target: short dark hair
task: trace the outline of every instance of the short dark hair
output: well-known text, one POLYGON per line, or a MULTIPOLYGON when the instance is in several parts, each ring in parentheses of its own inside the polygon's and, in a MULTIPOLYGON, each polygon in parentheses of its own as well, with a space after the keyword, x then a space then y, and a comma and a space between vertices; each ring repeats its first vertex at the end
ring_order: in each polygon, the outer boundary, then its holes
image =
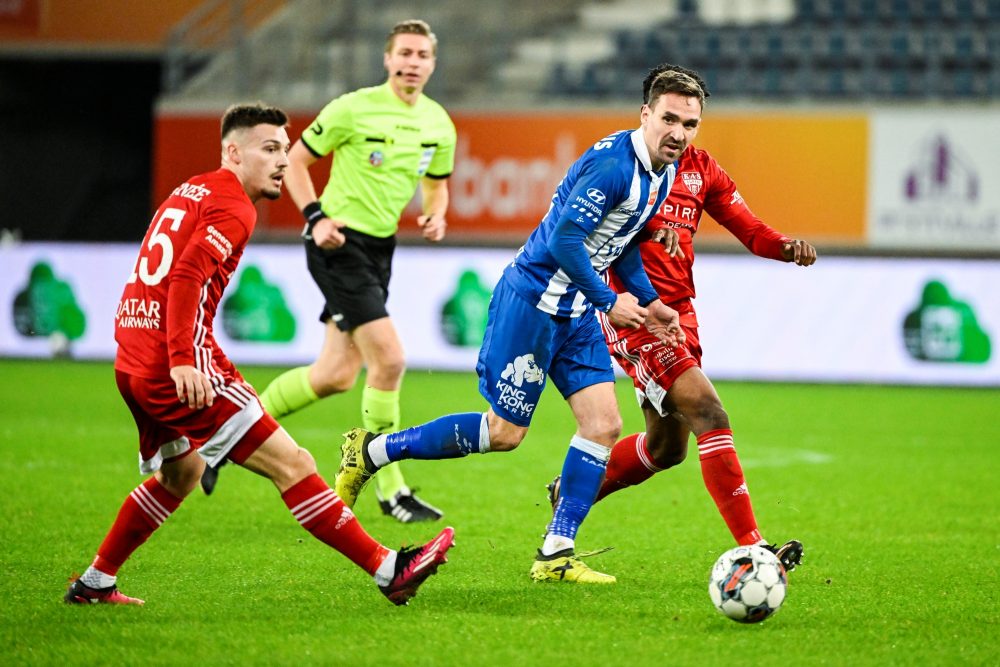
POLYGON ((288 127, 288 115, 281 109, 259 102, 255 104, 234 104, 225 111, 221 121, 221 136, 223 140, 234 130, 253 127, 263 124, 274 125, 280 127, 288 127))
MULTIPOLYGON (((643 104, 650 104, 650 94, 653 83, 658 76, 666 72, 675 72, 685 75, 694 81, 701 90, 700 100, 703 108, 710 93, 704 80, 696 71, 677 65, 669 63, 662 63, 649 71, 643 82, 643 104)), ((658 93, 669 92, 682 92, 673 90, 665 90, 658 93)))
POLYGON ((432 31, 428 23, 419 19, 411 19, 402 21, 394 25, 387 37, 385 48, 385 53, 391 53, 396 36, 400 34, 415 34, 427 37, 431 43, 433 52, 435 55, 438 43, 436 35, 432 31))

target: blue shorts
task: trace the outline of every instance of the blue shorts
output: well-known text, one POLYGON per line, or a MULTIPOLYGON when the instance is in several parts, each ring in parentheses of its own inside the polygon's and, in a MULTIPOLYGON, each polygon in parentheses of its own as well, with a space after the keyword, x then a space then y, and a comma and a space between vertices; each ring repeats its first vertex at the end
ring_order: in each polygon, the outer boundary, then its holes
POLYGON ((611 359, 597 319, 591 311, 576 318, 556 317, 539 310, 515 291, 502 277, 494 290, 489 308, 488 321, 477 364, 480 391, 490 404, 497 415, 519 426, 528 426, 549 374, 560 393, 566 398, 583 388, 603 382, 615 382, 611 359))

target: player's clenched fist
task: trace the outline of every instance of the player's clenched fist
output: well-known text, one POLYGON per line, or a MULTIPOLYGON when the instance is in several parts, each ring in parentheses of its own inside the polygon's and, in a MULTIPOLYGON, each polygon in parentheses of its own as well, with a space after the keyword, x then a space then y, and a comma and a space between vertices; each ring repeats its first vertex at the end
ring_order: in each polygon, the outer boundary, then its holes
POLYGON ((187 365, 181 365, 170 368, 170 375, 176 384, 178 399, 192 409, 200 409, 213 404, 215 393, 207 376, 193 366, 187 365))
POLYGON ((324 217, 319 220, 314 226, 312 230, 311 235, 316 245, 321 248, 328 250, 336 249, 344 245, 346 241, 346 236, 340 231, 345 223, 324 217))
POLYGON ((817 253, 814 247, 804 240, 795 240, 793 241, 784 243, 782 247, 782 256, 787 261, 791 261, 800 266, 809 266, 815 263, 817 257, 817 253))
POLYGON ((444 239, 447 226, 446 221, 443 215, 436 214, 434 215, 422 215, 417 218, 417 225, 421 228, 423 238, 431 242, 438 242, 444 239))
POLYGON ((647 309, 639 305, 636 297, 628 292, 622 292, 617 295, 617 299, 612 308, 608 313, 608 317, 611 322, 617 326, 632 328, 637 328, 642 325, 648 314, 647 309))

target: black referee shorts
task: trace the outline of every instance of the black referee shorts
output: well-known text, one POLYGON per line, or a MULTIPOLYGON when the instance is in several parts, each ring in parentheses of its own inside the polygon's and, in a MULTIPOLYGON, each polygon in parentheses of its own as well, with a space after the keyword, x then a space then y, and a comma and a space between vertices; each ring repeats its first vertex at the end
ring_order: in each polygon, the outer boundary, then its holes
POLYGON ((350 331, 365 323, 389 316, 385 307, 388 296, 388 286, 391 274, 391 264, 396 244, 395 236, 384 238, 374 237, 345 227, 341 229, 347 239, 345 244, 339 248, 331 250, 320 249, 311 239, 305 242, 308 270, 325 298, 325 305, 320 317, 321 322, 332 320, 341 331, 350 331))

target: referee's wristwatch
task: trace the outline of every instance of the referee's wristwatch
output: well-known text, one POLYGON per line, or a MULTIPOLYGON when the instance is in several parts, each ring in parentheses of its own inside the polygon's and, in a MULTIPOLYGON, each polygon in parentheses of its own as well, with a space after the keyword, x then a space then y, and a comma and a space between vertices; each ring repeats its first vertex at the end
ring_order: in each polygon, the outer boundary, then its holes
POLYGON ((319 201, 315 201, 308 204, 301 210, 306 222, 301 234, 301 237, 306 240, 312 240, 312 232, 313 228, 318 221, 326 216, 321 207, 319 201))

